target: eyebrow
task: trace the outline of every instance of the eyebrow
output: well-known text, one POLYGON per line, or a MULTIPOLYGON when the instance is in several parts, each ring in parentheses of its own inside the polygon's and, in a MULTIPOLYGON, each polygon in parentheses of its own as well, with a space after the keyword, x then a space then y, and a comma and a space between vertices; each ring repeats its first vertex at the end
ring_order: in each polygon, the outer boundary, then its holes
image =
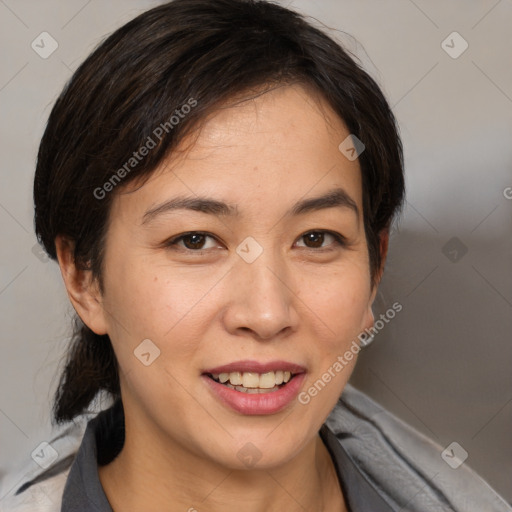
MULTIPOLYGON (((165 213, 182 209, 196 211, 216 216, 223 216, 234 217, 239 216, 239 212, 238 205, 230 204, 212 198, 204 197, 190 197, 180 196, 168 200, 151 208, 143 214, 142 224, 148 223, 157 217, 165 213)), ((357 204, 343 188, 338 187, 320 196, 300 200, 292 206, 285 216, 295 216, 324 209, 335 207, 352 210, 359 218, 359 210, 357 204)))

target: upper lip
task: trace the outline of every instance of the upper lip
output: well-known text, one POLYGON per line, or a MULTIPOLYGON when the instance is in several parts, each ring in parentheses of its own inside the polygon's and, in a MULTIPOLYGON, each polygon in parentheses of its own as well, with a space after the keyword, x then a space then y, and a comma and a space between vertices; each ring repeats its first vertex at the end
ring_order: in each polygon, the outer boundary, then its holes
POLYGON ((278 360, 266 362, 260 362, 252 360, 242 360, 208 369, 202 372, 208 374, 214 374, 238 372, 250 372, 262 374, 272 371, 288 371, 294 374, 302 373, 306 371, 304 367, 298 364, 285 361, 280 361, 278 360))

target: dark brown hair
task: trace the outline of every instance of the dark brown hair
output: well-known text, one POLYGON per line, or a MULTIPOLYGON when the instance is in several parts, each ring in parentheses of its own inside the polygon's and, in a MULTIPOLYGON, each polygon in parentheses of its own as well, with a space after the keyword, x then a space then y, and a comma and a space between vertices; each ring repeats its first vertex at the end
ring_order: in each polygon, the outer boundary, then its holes
MULTIPOLYGON (((52 259, 56 259, 55 237, 60 234, 74 241, 74 262, 82 268, 91 270, 102 290, 102 260, 108 217, 113 196, 131 181, 146 179, 187 133, 221 104, 250 91, 292 83, 300 83, 319 93, 344 122, 351 133, 364 143, 365 151, 359 155, 363 187, 363 209, 372 283, 381 265, 380 236, 401 206, 404 194, 402 146, 394 117, 378 85, 341 46, 298 14, 276 4, 254 0, 174 0, 143 13, 111 34, 79 67, 61 93, 52 110, 39 148, 34 185, 35 227, 38 238, 52 259), (152 146, 142 159, 131 160, 142 146, 152 146)), ((53 411, 54 420, 59 423, 70 420, 83 412, 101 389, 116 397, 120 396, 117 363, 109 337, 96 335, 77 318, 71 346, 55 397, 53 411)))

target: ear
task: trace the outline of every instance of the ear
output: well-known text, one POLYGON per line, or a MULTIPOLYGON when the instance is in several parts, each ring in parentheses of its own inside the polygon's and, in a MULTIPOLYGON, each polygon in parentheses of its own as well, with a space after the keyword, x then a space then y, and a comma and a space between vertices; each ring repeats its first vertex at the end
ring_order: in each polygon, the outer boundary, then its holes
POLYGON ((378 289, 379 284, 382 278, 388 252, 389 240, 389 228, 387 227, 381 231, 379 235, 379 249, 381 257, 381 264, 375 275, 375 281, 372 290, 368 305, 364 328, 369 330, 374 324, 374 317, 372 309, 372 305, 375 299, 378 289))
POLYGON ((74 242, 68 238, 58 235, 55 239, 56 250, 59 265, 61 272, 69 298, 75 310, 83 322, 94 332, 99 335, 107 334, 107 325, 105 312, 102 303, 102 299, 97 280, 93 278, 91 270, 85 270, 77 268, 74 256, 74 242))
POLYGON ((381 231, 379 235, 380 242, 379 246, 379 250, 381 257, 381 265, 376 274, 375 283, 375 294, 383 274, 387 256, 388 252, 389 240, 389 227, 387 227, 381 231))

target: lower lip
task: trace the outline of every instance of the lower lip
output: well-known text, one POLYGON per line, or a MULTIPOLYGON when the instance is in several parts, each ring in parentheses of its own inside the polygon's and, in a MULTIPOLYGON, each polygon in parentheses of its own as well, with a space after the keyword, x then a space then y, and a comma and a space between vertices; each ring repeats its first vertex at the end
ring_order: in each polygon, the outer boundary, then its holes
POLYGON ((234 410, 245 415, 266 415, 278 413, 288 406, 297 396, 305 377, 305 372, 294 376, 287 384, 276 391, 265 393, 251 394, 237 391, 215 381, 206 375, 202 376, 209 388, 220 401, 234 410))

